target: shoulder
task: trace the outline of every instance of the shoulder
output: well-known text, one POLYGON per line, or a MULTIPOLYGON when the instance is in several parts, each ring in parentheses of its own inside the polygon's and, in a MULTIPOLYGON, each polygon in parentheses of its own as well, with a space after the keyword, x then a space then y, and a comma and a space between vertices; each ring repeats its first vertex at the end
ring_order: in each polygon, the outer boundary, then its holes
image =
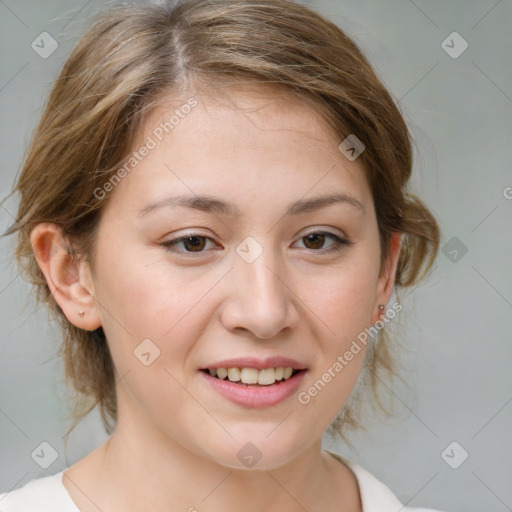
POLYGON ((350 468, 356 477, 359 487, 363 509, 363 512, 441 512, 443 511, 424 508, 413 508, 404 506, 387 486, 358 464, 332 452, 328 452, 335 458, 350 468))
POLYGON ((0 512, 79 512, 62 482, 63 470, 57 474, 32 480, 20 488, 12 491, 6 492, 0 494, 0 512))

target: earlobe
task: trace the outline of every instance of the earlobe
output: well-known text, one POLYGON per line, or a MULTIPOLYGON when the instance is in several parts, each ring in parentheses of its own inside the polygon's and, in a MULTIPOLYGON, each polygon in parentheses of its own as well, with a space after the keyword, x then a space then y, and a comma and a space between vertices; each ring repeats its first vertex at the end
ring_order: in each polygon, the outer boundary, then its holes
POLYGON ((48 285, 52 294, 69 321, 78 327, 87 330, 94 330, 102 325, 94 299, 92 283, 87 287, 82 284, 81 274, 87 273, 83 262, 72 254, 59 226, 52 223, 39 223, 32 231, 30 237, 32 248, 36 259, 41 270, 45 276, 48 285))

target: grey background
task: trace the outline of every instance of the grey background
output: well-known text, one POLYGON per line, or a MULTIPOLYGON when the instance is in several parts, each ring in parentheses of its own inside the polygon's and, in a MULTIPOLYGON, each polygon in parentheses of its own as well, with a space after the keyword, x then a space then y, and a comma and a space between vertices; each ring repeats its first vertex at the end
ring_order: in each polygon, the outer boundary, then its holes
MULTIPOLYGON (((410 350, 404 352, 405 377, 410 386, 396 388, 397 418, 384 422, 370 421, 367 432, 353 436, 355 451, 326 439, 326 447, 353 459, 390 486, 404 503, 456 511, 512 511, 512 442, 510 434, 512 419, 512 337, 512 274, 510 266, 512 246, 512 146, 512 2, 508 0, 469 1, 397 0, 311 0, 306 4, 333 20, 358 42, 401 107, 416 140, 416 166, 412 187, 436 214, 443 232, 443 248, 431 277, 409 293, 400 295, 405 308, 402 317, 403 338, 410 350), (468 42, 468 49, 456 59, 449 56, 440 44, 455 30, 468 42), (466 450, 470 457, 457 469, 452 469, 440 455, 453 440, 461 445, 448 453, 453 465, 466 450), (460 258, 462 243, 468 252, 460 258)), ((66 451, 62 440, 68 421, 61 367, 55 353, 59 342, 56 328, 48 323, 46 312, 33 307, 30 288, 17 274, 12 256, 14 239, 0 239, 0 377, 0 492, 20 487, 31 479, 56 473, 81 458, 106 439, 95 411, 74 430, 66 451), (46 470, 39 468, 30 455, 43 440, 48 442, 58 451, 58 459, 46 470)), ((2 198, 10 191, 46 95, 87 16, 102 6, 102 1, 26 1, 0 0, 0 36, 2 45, 0 79, 1 130, 0 137, 1 156, 0 193, 2 198), (31 47, 31 42, 45 30, 59 42, 58 50, 44 60, 31 47)), ((3 231, 11 222, 17 204, 13 198, 0 209, 0 227, 3 231)))

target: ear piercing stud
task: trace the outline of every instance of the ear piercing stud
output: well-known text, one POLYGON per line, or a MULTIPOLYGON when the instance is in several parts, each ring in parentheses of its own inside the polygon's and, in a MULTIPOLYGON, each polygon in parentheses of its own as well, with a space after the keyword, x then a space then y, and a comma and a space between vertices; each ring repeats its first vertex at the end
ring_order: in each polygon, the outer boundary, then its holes
POLYGON ((378 306, 379 312, 379 319, 382 319, 384 315, 384 310, 385 306, 383 304, 379 304, 378 306))
POLYGON ((85 315, 85 313, 86 312, 82 311, 78 313, 81 318, 83 318, 85 315))

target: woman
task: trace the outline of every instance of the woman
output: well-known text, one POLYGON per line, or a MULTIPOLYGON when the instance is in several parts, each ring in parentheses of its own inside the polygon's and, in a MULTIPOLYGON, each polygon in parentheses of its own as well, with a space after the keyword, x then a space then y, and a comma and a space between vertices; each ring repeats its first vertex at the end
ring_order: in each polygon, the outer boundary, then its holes
POLYGON ((76 422, 97 404, 110 438, 66 470, 0 496, 0 510, 119 511, 162 510, 373 511, 407 510, 388 488, 357 464, 321 449, 322 434, 330 427, 342 435, 358 426, 358 413, 348 399, 357 382, 365 381, 378 398, 377 382, 393 375, 393 360, 385 328, 402 306, 391 300, 394 288, 417 284, 431 267, 439 245, 439 226, 422 201, 405 191, 413 167, 409 133, 399 110, 359 49, 338 27, 303 6, 285 0, 221 1, 187 0, 175 6, 116 6, 101 12, 78 43, 55 84, 30 147, 16 189, 21 198, 16 222, 6 234, 18 233, 17 259, 62 327, 62 354, 70 383, 89 403, 77 399, 76 422))

